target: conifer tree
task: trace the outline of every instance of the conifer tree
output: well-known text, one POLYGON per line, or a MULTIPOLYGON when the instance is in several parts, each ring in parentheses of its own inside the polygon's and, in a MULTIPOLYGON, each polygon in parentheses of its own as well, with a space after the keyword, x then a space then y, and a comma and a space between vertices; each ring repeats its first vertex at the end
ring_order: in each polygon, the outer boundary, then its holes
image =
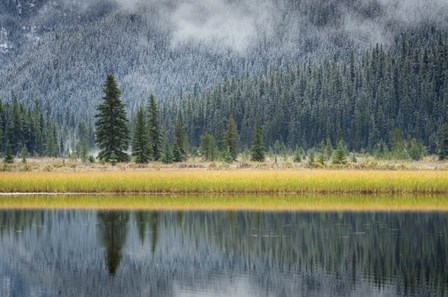
POLYGON ((173 161, 173 155, 170 146, 168 142, 165 143, 165 148, 161 158, 161 161, 166 164, 171 164, 173 161))
POLYGON ((297 146, 294 153, 294 162, 300 163, 302 160, 303 151, 302 147, 298 146, 297 146))
POLYGON ((76 149, 77 152, 79 157, 81 158, 82 162, 86 162, 88 158, 89 145, 88 142, 88 133, 86 123, 83 121, 79 123, 78 128, 78 143, 76 149))
POLYGON ((13 155, 11 146, 8 140, 7 141, 5 145, 5 153, 4 162, 10 164, 12 164, 14 161, 14 157, 13 155))
POLYGON ((57 157, 57 148, 56 131, 54 125, 48 124, 46 134, 46 155, 49 157, 57 157))
POLYGON ((232 156, 228 147, 227 147, 222 151, 221 156, 222 160, 227 163, 232 163, 234 160, 232 156))
POLYGON ((315 164, 315 154, 314 150, 311 150, 311 152, 309 152, 309 156, 308 163, 310 166, 314 166, 315 164))
MULTIPOLYGON (((36 132, 36 146, 35 151, 34 153, 39 156, 43 156, 45 153, 45 124, 44 117, 42 113, 41 113, 37 116, 35 120, 36 132)), ((40 107, 36 102, 36 108, 35 106, 36 111, 38 111, 40 107)))
POLYGON ((223 141, 224 145, 223 150, 229 149, 228 150, 229 152, 232 159, 232 160, 236 160, 238 155, 238 133, 236 124, 232 116, 230 116, 227 122, 227 126, 226 130, 224 134, 223 141))
POLYGON ((115 151, 112 151, 111 155, 110 156, 109 161, 112 166, 115 166, 117 164, 118 160, 118 158, 116 154, 115 155, 115 151))
POLYGON ((150 156, 150 151, 149 136, 147 132, 147 127, 144 110, 140 107, 137 112, 135 121, 133 138, 132 143, 132 154, 135 158, 135 163, 148 163, 150 156))
POLYGON ((183 130, 182 123, 182 122, 179 116, 176 122, 174 130, 173 157, 173 161, 176 162, 181 162, 185 160, 186 159, 186 155, 185 146, 186 136, 183 130))
POLYGON ((326 146, 325 150, 326 148, 326 160, 331 160, 331 158, 333 154, 333 147, 331 141, 332 140, 328 137, 327 137, 325 145, 326 146))
POLYGON ((19 104, 17 96, 13 100, 12 111, 11 128, 8 130, 11 132, 10 137, 10 143, 12 150, 13 154, 17 154, 23 146, 25 142, 24 137, 24 129, 25 131, 23 116, 24 113, 23 106, 19 104))
POLYGON ((217 154, 217 150, 216 141, 212 134, 206 133, 205 133, 201 136, 200 143, 200 152, 205 161, 214 161, 216 158, 217 154))
POLYGON ((439 134, 440 134, 439 138, 439 146, 438 150, 439 158, 440 160, 444 160, 448 159, 448 124, 444 124, 441 128, 439 134))
POLYGON ((97 114, 95 115, 96 137, 96 143, 100 150, 98 158, 107 162, 112 160, 112 154, 115 154, 116 160, 119 162, 123 162, 128 161, 129 157, 126 151, 128 149, 129 139, 129 135, 128 122, 123 104, 120 99, 120 91, 116 83, 113 75, 108 75, 103 89, 104 95, 102 103, 97 108, 97 114))
POLYGON ((280 153, 281 149, 281 145, 279 140, 276 140, 274 144, 274 160, 276 165, 277 163, 277 157, 280 153))
POLYGON ((378 144, 377 144, 375 152, 375 156, 378 158, 385 158, 388 154, 389 156, 389 150, 387 145, 381 138, 378 144))
POLYGON ((161 157, 162 151, 162 143, 160 127, 159 122, 159 113, 158 109, 157 104, 153 95, 151 95, 148 107, 148 113, 149 119, 148 123, 149 135, 149 143, 151 155, 151 159, 154 161, 158 161, 161 157))
POLYGON ((82 162, 86 162, 88 158, 88 144, 87 139, 84 139, 81 143, 81 153, 80 155, 82 162))
POLYGON ((403 141, 401 136, 401 132, 399 128, 395 128, 392 132, 392 153, 395 158, 400 159, 406 159, 407 156, 406 155, 404 150, 403 141))
POLYGON ((260 162, 264 162, 265 158, 264 146, 262 136, 260 124, 259 120, 257 118, 255 125, 253 143, 251 155, 251 160, 254 161, 260 162))
POLYGON ((424 155, 425 151, 423 146, 414 138, 411 141, 407 142, 407 152, 409 156, 412 160, 418 161, 422 159, 424 155))
POLYGON ((326 153, 326 148, 327 148, 326 144, 324 140, 322 140, 320 144, 319 159, 320 160, 318 160, 321 165, 325 165, 326 153))
POLYGON ((337 145, 336 150, 333 155, 333 164, 346 164, 347 162, 347 155, 344 148, 342 135, 342 131, 339 127, 338 130, 337 145))
POLYGON ((342 137, 337 143, 336 151, 335 152, 333 156, 333 164, 346 164, 347 162, 347 158, 345 150, 343 146, 343 142, 342 137))

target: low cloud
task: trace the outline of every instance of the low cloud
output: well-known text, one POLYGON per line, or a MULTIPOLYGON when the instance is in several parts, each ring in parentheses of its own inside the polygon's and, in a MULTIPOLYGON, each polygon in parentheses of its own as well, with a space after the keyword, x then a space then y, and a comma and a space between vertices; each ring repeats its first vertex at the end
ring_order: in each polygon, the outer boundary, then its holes
POLYGON ((388 44, 396 33, 402 29, 420 25, 424 22, 435 24, 440 28, 448 28, 448 0, 360 0, 352 1, 302 0, 251 0, 60 0, 71 8, 78 7, 80 11, 90 11, 102 6, 97 4, 111 4, 118 9, 133 13, 143 13, 150 11, 157 18, 156 22, 170 34, 172 47, 180 47, 187 44, 199 44, 215 51, 222 51, 232 50, 238 53, 244 53, 259 43, 261 39, 277 46, 279 50, 296 49, 303 44, 305 40, 318 40, 319 46, 329 45, 335 36, 344 36, 349 43, 361 48, 369 47, 377 43, 388 44), (319 11, 330 15, 331 20, 322 26, 316 26, 315 21, 309 18, 310 14, 318 18, 322 15, 319 11))
POLYGON ((215 0, 204 0, 200 1, 190 0, 186 0, 177 6, 170 16, 170 21, 173 25, 173 45, 180 44, 191 41, 213 46, 219 46, 225 49, 233 49, 240 52, 244 52, 256 38, 258 32, 262 31, 268 33, 272 32, 273 21, 272 14, 272 3, 269 1, 237 1, 215 0))

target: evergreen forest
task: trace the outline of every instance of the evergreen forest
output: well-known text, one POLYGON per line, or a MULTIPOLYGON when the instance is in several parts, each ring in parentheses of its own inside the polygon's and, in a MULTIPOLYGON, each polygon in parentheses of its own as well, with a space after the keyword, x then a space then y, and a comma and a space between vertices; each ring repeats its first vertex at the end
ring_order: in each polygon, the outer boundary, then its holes
MULTIPOLYGON (((192 156, 200 156, 207 160, 235 161, 241 153, 256 161, 264 161, 264 151, 274 154, 294 155, 294 161, 300 161, 307 155, 323 164, 333 158, 333 163, 345 163, 347 154, 352 153, 352 160, 356 159, 355 153, 368 153, 379 158, 390 158, 419 160, 426 154, 439 154, 441 160, 446 158, 448 147, 446 124, 448 120, 448 46, 442 35, 435 33, 417 43, 410 37, 399 38, 394 47, 384 47, 378 44, 363 54, 352 53, 345 58, 311 59, 300 59, 293 65, 278 68, 270 66, 266 74, 227 78, 202 92, 197 91, 162 100, 149 94, 146 98, 134 99, 145 103, 131 109, 122 102, 119 79, 110 74, 103 89, 105 96, 114 101, 121 121, 109 126, 109 131, 101 131, 101 126, 108 126, 101 118, 107 116, 107 107, 102 104, 98 105, 96 117, 75 118, 70 114, 55 117, 48 102, 44 105, 37 100, 31 108, 21 104, 17 98, 0 104, 0 155, 22 155, 58 157, 78 157, 85 161, 99 150, 99 159, 113 163, 132 160, 142 163, 150 161, 181 162, 192 156), (335 160, 333 154, 334 149, 340 156, 335 160), (67 118, 72 118, 72 125, 67 125, 67 118), (119 147, 113 147, 113 143, 120 143, 119 147)), ((102 89, 100 80, 97 88, 102 89)))

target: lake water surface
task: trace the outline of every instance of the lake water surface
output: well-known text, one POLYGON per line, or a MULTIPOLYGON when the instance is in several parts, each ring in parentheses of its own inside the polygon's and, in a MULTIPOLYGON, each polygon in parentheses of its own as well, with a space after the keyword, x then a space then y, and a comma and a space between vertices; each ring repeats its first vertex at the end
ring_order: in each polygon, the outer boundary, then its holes
POLYGON ((0 214, 0 297, 105 296, 364 296, 448 296, 448 214, 439 212, 303 212, 209 211, 128 211, 67 210, 2 210, 0 214))

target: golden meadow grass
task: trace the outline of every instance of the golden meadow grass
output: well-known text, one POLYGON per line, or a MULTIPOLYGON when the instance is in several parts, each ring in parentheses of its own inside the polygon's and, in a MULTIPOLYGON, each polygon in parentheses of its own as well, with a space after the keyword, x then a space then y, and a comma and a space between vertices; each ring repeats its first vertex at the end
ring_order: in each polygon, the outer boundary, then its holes
POLYGON ((260 211, 283 212, 332 212, 336 211, 369 212, 436 212, 448 212, 448 196, 437 196, 425 195, 421 196, 407 195, 392 196, 388 195, 320 195, 210 195, 206 196, 200 195, 34 195, 12 196, 0 196, 0 210, 101 210, 116 211, 120 210, 133 211, 139 210, 154 211, 260 211))
POLYGON ((109 171, 101 172, 97 171, 71 172, 6 172, 0 173, 0 192, 5 193, 156 193, 179 194, 195 193, 234 194, 246 194, 313 193, 404 193, 425 194, 448 193, 448 171, 379 171, 357 170, 230 170, 216 171, 196 169, 144 171, 109 171))

